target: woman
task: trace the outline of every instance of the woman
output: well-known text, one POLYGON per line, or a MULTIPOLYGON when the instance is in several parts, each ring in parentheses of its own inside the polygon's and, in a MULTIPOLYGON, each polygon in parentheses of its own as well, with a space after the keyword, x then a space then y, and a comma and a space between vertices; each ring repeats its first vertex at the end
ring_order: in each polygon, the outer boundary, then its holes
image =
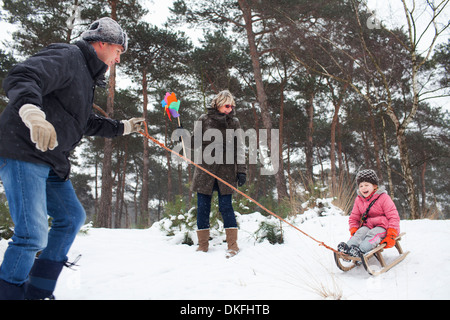
MULTIPOLYGON (((222 139, 215 138, 212 142, 202 140, 202 148, 203 162, 201 166, 233 186, 242 186, 246 180, 246 166, 244 161, 237 161, 239 157, 244 155, 244 150, 235 143, 235 135, 231 134, 241 127, 239 121, 235 116, 235 101, 231 93, 226 90, 216 94, 207 113, 202 115, 196 123, 194 130, 194 138, 197 134, 204 138, 205 132, 211 129, 215 135, 220 133, 222 139), (232 162, 229 158, 231 150, 233 153, 232 162), (206 153, 213 151, 210 155, 206 153), (231 144, 233 149, 229 149, 231 144), (229 153, 227 162, 227 152, 229 153)), ((192 187, 192 191, 197 192, 198 199, 197 218, 198 251, 208 252, 209 243, 209 223, 212 195, 213 191, 218 190, 219 210, 222 214, 228 247, 227 258, 236 255, 239 250, 237 243, 238 229, 232 203, 232 197, 233 189, 216 179, 199 168, 195 168, 192 187)))

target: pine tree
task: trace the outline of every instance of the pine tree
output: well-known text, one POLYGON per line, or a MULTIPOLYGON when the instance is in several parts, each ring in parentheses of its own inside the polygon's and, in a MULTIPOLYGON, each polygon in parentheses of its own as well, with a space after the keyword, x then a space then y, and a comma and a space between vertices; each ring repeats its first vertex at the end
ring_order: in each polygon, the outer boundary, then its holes
MULTIPOLYGON (((174 79, 175 75, 185 71, 186 57, 191 48, 191 44, 180 34, 156 27, 144 22, 140 22, 131 30, 130 35, 134 40, 130 46, 128 54, 125 61, 126 65, 126 73, 132 77, 134 81, 140 84, 143 98, 143 117, 148 120, 148 90, 149 86, 154 86, 155 82, 166 83, 174 79)), ((143 170, 140 212, 142 218, 149 220, 149 215, 148 203, 149 201, 149 141, 143 138, 143 170)), ((166 158, 169 171, 167 175, 168 179, 168 200, 170 201, 172 197, 172 175, 170 163, 170 156, 166 151, 166 158)), ((164 129, 167 133, 167 122, 164 129)), ((165 98, 163 93, 160 99, 165 98)))

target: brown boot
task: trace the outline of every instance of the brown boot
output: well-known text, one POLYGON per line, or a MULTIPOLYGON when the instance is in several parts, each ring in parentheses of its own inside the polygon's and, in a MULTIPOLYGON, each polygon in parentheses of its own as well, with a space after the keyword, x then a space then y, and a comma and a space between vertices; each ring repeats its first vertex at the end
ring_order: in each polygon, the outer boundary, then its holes
POLYGON ((226 240, 228 245, 228 249, 226 254, 226 258, 229 258, 235 256, 239 251, 239 249, 237 243, 238 233, 238 229, 236 228, 227 228, 225 229, 226 235, 226 240))
POLYGON ((209 247, 209 242, 210 230, 208 229, 197 230, 198 242, 199 247, 198 245, 197 251, 207 252, 209 247))

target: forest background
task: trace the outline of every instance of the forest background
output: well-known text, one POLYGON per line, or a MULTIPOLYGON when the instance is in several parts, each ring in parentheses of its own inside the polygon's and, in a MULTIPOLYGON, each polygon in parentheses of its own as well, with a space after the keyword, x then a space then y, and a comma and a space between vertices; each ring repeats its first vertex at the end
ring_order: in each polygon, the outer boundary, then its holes
MULTIPOLYGON (((260 175, 261 162, 248 166, 247 183, 240 189, 283 217, 303 213, 305 200, 314 207, 316 198, 335 197, 335 204, 348 213, 355 197, 355 175, 359 169, 370 168, 375 170, 396 204, 402 219, 434 218, 447 220, 450 216, 450 165, 449 115, 450 73, 449 1, 392 0, 401 11, 395 13, 404 20, 397 26, 381 20, 365 1, 351 0, 213 0, 209 1, 179 0, 164 3, 170 8, 167 23, 154 25, 148 15, 154 2, 141 0, 39 0, 30 2, 2 0, 0 20, 11 27, 11 40, 3 39, 0 50, 0 82, 13 65, 53 42, 75 42, 92 21, 104 16, 112 17, 122 25, 129 35, 129 49, 121 58, 121 63, 109 71, 108 90, 96 89, 95 112, 117 119, 145 116, 151 135, 171 148, 180 142, 170 140, 178 121, 168 119, 160 103, 166 92, 175 92, 181 101, 180 118, 184 128, 192 132, 194 121, 205 112, 213 96, 221 90, 228 89, 236 96, 236 112, 243 129, 279 129, 279 171, 273 175, 260 175)), ((93 226, 112 228, 144 228, 168 215, 176 215, 195 207, 196 195, 189 191, 194 167, 173 160, 170 154, 137 134, 113 139, 85 137, 71 157, 73 166, 71 180, 93 226)), ((235 210, 245 214, 259 209, 252 203, 239 195, 234 197, 235 210)), ((0 225, 11 224, 4 195, 0 195, 0 225)), ((0 112, 7 106, 7 98, 0 89, 0 112)))

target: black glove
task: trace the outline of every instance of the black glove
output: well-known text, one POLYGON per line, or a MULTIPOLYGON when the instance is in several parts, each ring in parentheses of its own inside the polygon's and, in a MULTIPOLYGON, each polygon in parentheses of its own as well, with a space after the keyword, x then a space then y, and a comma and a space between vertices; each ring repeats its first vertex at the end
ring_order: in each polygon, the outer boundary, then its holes
POLYGON ((246 174, 244 173, 237 173, 237 177, 238 187, 240 187, 244 185, 246 181, 246 174))

